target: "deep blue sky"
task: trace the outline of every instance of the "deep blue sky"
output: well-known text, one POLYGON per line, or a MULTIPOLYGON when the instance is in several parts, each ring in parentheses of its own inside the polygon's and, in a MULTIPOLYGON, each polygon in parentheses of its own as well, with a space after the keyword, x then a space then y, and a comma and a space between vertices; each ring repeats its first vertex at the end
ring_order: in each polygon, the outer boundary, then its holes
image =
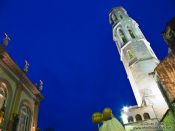
POLYGON ((3 32, 7 32, 12 40, 7 49, 14 60, 22 69, 25 58, 30 62, 31 66, 28 75, 34 82, 38 82, 41 78, 44 82, 43 94, 46 98, 41 102, 39 118, 39 127, 42 129, 49 127, 53 127, 57 131, 94 131, 97 127, 91 123, 91 114, 96 111, 101 111, 105 107, 111 107, 115 115, 119 118, 120 110, 124 105, 131 105, 135 104, 135 100, 125 72, 114 43, 112 39, 112 31, 108 21, 108 14, 112 7, 123 5, 125 7, 129 15, 139 23, 140 27, 157 55, 161 60, 167 53, 167 47, 162 38, 161 33, 165 25, 175 14, 175 0, 88 0, 0 0, 0 36, 3 37, 3 32))

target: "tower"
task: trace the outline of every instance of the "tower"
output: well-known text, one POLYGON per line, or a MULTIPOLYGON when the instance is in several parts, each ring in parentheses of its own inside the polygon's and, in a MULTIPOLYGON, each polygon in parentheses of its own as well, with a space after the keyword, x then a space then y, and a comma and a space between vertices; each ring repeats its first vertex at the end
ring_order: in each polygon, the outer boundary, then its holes
POLYGON ((132 88, 135 98, 137 102, 137 106, 131 107, 130 108, 129 112, 131 111, 133 113, 128 113, 130 115, 134 115, 134 119, 128 119, 129 115, 124 123, 125 124, 126 124, 133 121, 137 121, 137 117, 133 114, 134 111, 136 113, 140 112, 141 113, 141 117, 140 117, 143 121, 144 117, 143 114, 144 114, 143 110, 146 110, 148 115, 153 118, 157 119, 159 121, 161 120, 168 109, 168 107, 166 101, 165 101, 163 96, 155 79, 154 78, 154 70, 158 64, 160 62, 159 61, 154 52, 150 46, 150 43, 148 42, 139 28, 138 24, 133 19, 129 17, 125 9, 121 7, 115 7, 117 8, 113 8, 109 15, 109 19, 111 26, 112 24, 113 36, 113 40, 115 41, 118 51, 119 52, 121 61, 122 61, 132 88))

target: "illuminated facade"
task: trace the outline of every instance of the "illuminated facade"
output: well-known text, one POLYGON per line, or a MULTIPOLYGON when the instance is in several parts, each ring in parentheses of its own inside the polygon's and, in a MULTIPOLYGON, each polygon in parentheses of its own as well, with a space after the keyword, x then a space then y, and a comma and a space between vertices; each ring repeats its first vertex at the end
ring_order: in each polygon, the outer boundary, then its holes
POLYGON ((0 130, 7 131, 5 130, 12 131, 36 131, 37 129, 37 122, 38 112, 40 101, 43 97, 39 90, 36 87, 30 80, 27 76, 25 71, 22 71, 15 63, 10 57, 8 53, 6 51, 4 45, 1 44, 0 47, 0 130))
MULTIPOLYGON (((123 109, 122 114, 123 122, 125 126, 126 131, 132 130, 133 123, 154 122, 156 127, 164 116, 169 108, 160 90, 157 82, 154 77, 154 70, 159 63, 159 61, 156 56, 154 52, 150 46, 150 43, 148 42, 139 28, 138 24, 133 19, 129 17, 125 9, 121 7, 117 7, 112 9, 109 16, 110 24, 112 25, 113 33, 113 39, 115 42, 122 61, 125 69, 137 102, 137 106, 131 106, 123 109)), ((153 129, 154 131, 157 129, 153 129)))

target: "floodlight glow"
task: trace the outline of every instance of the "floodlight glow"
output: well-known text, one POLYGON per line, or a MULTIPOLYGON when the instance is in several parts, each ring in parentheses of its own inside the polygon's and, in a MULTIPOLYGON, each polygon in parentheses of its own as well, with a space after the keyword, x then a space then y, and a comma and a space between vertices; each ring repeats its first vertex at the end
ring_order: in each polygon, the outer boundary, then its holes
POLYGON ((123 107, 123 111, 126 112, 128 112, 128 107, 124 106, 126 107, 123 107))

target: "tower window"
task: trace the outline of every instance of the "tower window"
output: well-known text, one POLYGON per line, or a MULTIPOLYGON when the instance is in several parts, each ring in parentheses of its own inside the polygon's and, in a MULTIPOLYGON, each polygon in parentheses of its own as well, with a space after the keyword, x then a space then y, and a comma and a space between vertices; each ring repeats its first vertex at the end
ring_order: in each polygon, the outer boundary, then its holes
POLYGON ((144 113, 143 116, 145 120, 146 120, 150 119, 150 115, 148 113, 144 113))
POLYGON ((135 115, 136 121, 142 121, 142 119, 141 115, 137 114, 136 117, 135 115))
POLYGON ((134 40, 135 36, 131 29, 128 29, 128 31, 132 39, 133 38, 134 40))
POLYGON ((118 21, 117 16, 114 14, 112 14, 112 17, 111 15, 113 22, 118 21))
POLYGON ((120 18, 123 19, 123 17, 124 16, 120 15, 120 18))
POLYGON ((121 29, 119 30, 120 36, 124 44, 128 41, 127 40, 122 30, 121 29))
POLYGON ((133 122, 134 120, 132 116, 129 116, 128 118, 128 122, 133 122))
POLYGON ((130 50, 127 50, 127 54, 130 60, 131 59, 134 57, 134 53, 130 50))

